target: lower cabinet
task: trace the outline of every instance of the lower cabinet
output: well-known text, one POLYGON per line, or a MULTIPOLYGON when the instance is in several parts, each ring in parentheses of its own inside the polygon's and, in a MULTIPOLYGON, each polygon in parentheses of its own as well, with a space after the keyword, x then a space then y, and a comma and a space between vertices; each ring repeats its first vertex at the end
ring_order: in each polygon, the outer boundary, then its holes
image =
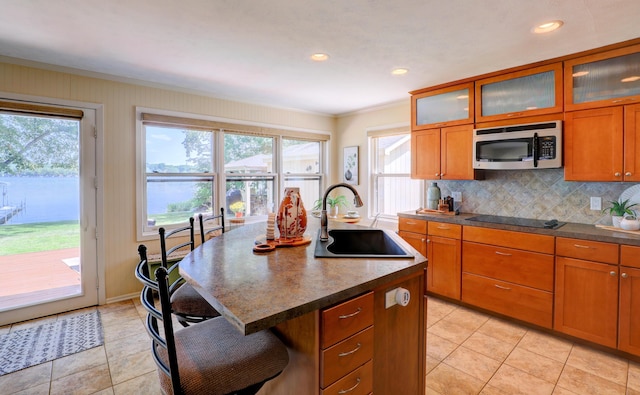
POLYGON ((348 392, 354 394, 369 394, 373 389, 372 363, 374 346, 374 295, 372 291, 361 296, 342 303, 321 312, 321 331, 320 380, 321 394, 336 394, 348 392))
POLYGON ((636 355, 640 355, 640 247, 622 245, 620 249, 620 286, 618 344, 618 349, 636 355))
POLYGON ((408 243, 425 257, 427 257, 427 246, 426 242, 427 238, 426 236, 427 232, 427 221, 414 219, 404 218, 400 217, 398 224, 398 235, 404 239, 408 243))
POLYGON ((427 252, 428 262, 426 284, 426 291, 453 299, 460 300, 461 290, 461 236, 462 226, 460 225, 429 221, 428 225, 427 252))
POLYGON ((618 256, 618 245, 614 244, 558 237, 556 241, 556 274, 554 330, 606 346, 616 348, 617 344, 617 338, 619 277, 618 256))
POLYGON ((553 278, 554 274, 553 237, 548 236, 476 227, 465 227, 463 235, 462 256, 462 301, 476 306, 540 326, 551 328, 553 319, 553 278))

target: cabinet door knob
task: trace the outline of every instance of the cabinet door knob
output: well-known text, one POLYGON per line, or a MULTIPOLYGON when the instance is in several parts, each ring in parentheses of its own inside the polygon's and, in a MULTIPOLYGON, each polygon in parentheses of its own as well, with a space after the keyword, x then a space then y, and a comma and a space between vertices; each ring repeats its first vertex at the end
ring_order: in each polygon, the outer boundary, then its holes
POLYGON ((430 239, 427 239, 426 242, 429 243, 431 242, 430 239))
POLYGON ((633 174, 631 172, 627 172, 626 171, 625 176, 630 176, 633 174))
POLYGON ((617 274, 615 271, 610 271, 610 276, 615 277, 617 274))
POLYGON ((613 175, 616 177, 620 177, 621 175, 621 173, 619 172, 617 172, 613 175))
POLYGON ((439 173, 435 173, 436 178, 438 175, 439 177, 439 173))
POLYGON ((628 274, 624 272, 621 274, 622 279, 623 278, 627 278, 628 276, 628 274))

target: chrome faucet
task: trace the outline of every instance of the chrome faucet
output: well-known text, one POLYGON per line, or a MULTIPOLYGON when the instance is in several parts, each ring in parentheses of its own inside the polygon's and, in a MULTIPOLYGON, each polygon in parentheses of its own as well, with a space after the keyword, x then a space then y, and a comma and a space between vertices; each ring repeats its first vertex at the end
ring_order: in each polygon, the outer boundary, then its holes
POLYGON ((338 187, 345 187, 349 189, 353 192, 354 196, 354 203, 356 207, 362 207, 363 203, 356 189, 352 186, 348 184, 344 183, 339 183, 329 186, 327 189, 322 200, 321 223, 320 241, 328 241, 328 220, 326 206, 326 202, 330 191, 338 187))

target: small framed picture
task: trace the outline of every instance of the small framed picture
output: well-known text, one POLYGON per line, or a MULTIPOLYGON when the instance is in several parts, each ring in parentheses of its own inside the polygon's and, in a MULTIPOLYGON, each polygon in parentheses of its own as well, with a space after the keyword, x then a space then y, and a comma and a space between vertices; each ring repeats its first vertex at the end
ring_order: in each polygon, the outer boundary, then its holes
POLYGON ((358 160, 359 162, 358 155, 359 146, 354 146, 350 147, 344 147, 343 168, 343 172, 344 182, 348 184, 354 185, 358 185, 358 160))

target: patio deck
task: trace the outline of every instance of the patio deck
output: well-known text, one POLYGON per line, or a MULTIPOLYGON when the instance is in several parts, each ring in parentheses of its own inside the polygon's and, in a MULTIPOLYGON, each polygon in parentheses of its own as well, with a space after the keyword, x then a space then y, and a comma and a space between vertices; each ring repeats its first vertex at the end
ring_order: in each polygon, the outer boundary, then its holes
POLYGON ((0 302, 0 310, 7 310, 17 306, 31 305, 41 301, 49 300, 76 294, 80 292, 80 273, 76 270, 80 252, 79 248, 66 249, 4 256, 0 256, 0 302))

